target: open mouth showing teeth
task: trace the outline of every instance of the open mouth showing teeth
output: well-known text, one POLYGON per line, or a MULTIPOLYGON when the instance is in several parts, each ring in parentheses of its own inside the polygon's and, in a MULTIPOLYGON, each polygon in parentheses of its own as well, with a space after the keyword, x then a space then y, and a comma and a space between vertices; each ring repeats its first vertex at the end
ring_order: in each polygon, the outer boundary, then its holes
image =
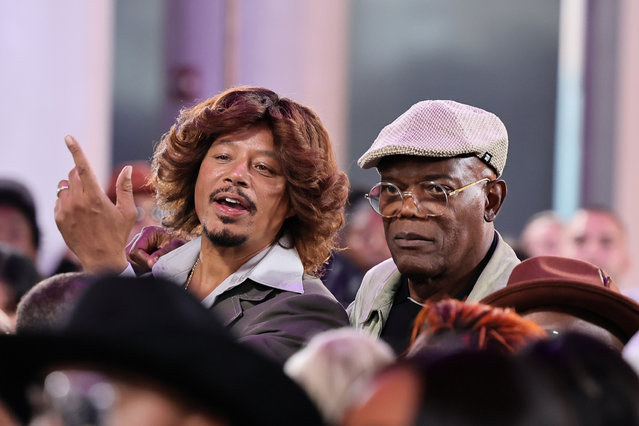
POLYGON ((224 196, 217 199, 216 202, 220 204, 234 209, 238 209, 249 210, 249 206, 246 203, 239 199, 224 196))

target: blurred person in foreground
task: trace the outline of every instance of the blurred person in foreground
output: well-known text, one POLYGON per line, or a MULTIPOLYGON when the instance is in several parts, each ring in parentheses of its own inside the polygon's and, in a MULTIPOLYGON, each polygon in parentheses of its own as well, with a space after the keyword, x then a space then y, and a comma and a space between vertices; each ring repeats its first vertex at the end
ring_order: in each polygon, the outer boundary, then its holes
POLYGON ((82 272, 69 272, 51 276, 37 283, 23 296, 18 304, 16 312, 15 334, 38 331, 55 330, 61 327, 67 320, 82 293, 86 290, 93 280, 91 276, 82 272))
POLYGON ((285 373, 292 378, 304 389, 319 408, 327 425, 338 425, 346 409, 357 395, 368 387, 373 376, 383 368, 395 360, 394 352, 386 343, 362 331, 348 327, 322 332, 313 337, 306 346, 289 358, 284 367, 285 373))
POLYGON ((525 258, 539 256, 560 256, 563 231, 563 223, 557 214, 553 211, 547 210, 536 213, 529 218, 522 231, 518 243, 518 248, 522 251, 525 258))
POLYGON ((639 380, 630 367, 617 352, 590 336, 568 333, 553 339, 540 340, 511 355, 492 351, 463 349, 443 356, 430 356, 426 354, 401 360, 376 375, 369 389, 347 411, 342 425, 346 426, 481 425, 575 425, 603 426, 620 424, 639 425, 639 380))
POLYGON ((407 348, 414 320, 424 304, 452 297, 460 300, 475 301, 504 286, 511 270, 520 262, 514 252, 495 230, 494 223, 506 197, 506 184, 500 177, 506 164, 508 137, 505 126, 496 115, 478 108, 447 100, 430 100, 417 103, 382 130, 370 148, 357 162, 364 169, 376 167, 380 175, 380 182, 367 193, 372 209, 383 218, 386 241, 393 257, 370 269, 364 278, 354 302, 348 308, 351 324, 385 340, 400 354, 407 348))
POLYGON ((302 390, 282 372, 280 365, 237 342, 192 295, 167 281, 152 277, 139 278, 103 277, 90 286, 81 297, 66 326, 56 332, 34 332, 12 336, 0 336, 3 360, 0 366, 0 397, 19 421, 33 424, 170 426, 227 425, 321 425, 321 419, 317 410, 302 390))
POLYGON ((575 259, 551 256, 541 256, 525 260, 513 270, 506 287, 485 297, 481 302, 492 306, 513 308, 519 315, 535 322, 553 337, 572 331, 586 334, 598 339, 620 353, 624 346, 639 329, 639 304, 632 299, 621 294, 613 279, 596 265, 575 259))
POLYGON ((615 212, 608 208, 602 207, 585 207, 575 212, 566 225, 562 247, 562 256, 570 257, 586 261, 594 264, 606 271, 615 281, 623 293, 631 292, 639 298, 639 285, 624 282, 631 263, 625 227, 620 218, 615 212))
POLYGON ((36 218, 36 209, 32 194, 24 185, 17 181, 12 179, 4 178, 0 180, 0 242, 5 243, 24 253, 35 265, 37 262, 40 243, 40 232, 36 218))
MULTIPOLYGON (((156 147, 152 164, 152 183, 157 190, 159 207, 168 212, 163 221, 172 231, 193 239, 158 260, 158 253, 145 257, 155 276, 167 278, 193 294, 244 342, 254 345, 282 363, 317 332, 346 325, 349 321, 343 308, 314 274, 320 269, 334 247, 337 232, 344 222, 343 209, 348 193, 348 178, 337 167, 329 137, 317 115, 307 107, 260 87, 241 87, 228 90, 182 112, 173 126, 156 147)), ((130 165, 123 169, 116 183, 117 202, 113 204, 101 189, 77 141, 69 136, 64 139, 76 163, 68 178, 59 182, 55 214, 56 222, 67 244, 78 256, 87 272, 110 271, 133 273, 125 247, 137 213, 132 192, 130 165)))
POLYGON ((481 303, 465 303, 455 299, 447 299, 436 303, 425 305, 416 318, 412 333, 411 345, 406 356, 414 356, 422 351, 432 351, 451 352, 462 349, 469 349, 493 351, 504 354, 512 354, 532 343, 548 337, 547 333, 534 322, 523 318, 509 308, 497 308, 481 303))

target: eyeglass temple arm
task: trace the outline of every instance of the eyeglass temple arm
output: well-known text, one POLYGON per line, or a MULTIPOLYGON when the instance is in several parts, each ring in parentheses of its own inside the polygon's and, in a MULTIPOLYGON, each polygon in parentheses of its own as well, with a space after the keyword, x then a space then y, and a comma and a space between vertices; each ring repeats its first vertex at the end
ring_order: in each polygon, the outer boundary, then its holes
POLYGON ((477 184, 484 182, 489 182, 494 181, 488 178, 484 178, 464 186, 456 189, 448 193, 447 195, 450 196, 454 195, 463 191, 477 184))

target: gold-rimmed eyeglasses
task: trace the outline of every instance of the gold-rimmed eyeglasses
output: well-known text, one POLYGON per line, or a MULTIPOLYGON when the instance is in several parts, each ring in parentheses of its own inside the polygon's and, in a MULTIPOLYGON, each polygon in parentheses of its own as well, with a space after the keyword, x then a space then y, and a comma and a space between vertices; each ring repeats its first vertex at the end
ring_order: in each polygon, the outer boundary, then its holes
POLYGON ((377 184, 365 195, 374 211, 387 219, 397 216, 400 212, 407 197, 411 197, 419 212, 429 217, 435 217, 443 215, 448 207, 449 198, 475 185, 485 182, 491 182, 492 180, 488 178, 484 178, 456 189, 447 189, 443 186, 435 182, 429 181, 424 181, 417 184, 412 191, 402 191, 394 184, 387 182, 381 182, 377 184))

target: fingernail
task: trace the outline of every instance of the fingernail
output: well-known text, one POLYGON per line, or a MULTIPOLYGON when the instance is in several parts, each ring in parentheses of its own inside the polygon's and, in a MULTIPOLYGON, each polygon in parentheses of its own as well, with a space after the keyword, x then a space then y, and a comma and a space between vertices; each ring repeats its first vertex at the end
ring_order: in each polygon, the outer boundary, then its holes
POLYGON ((130 180, 132 177, 132 167, 131 165, 127 165, 123 168, 127 170, 125 170, 125 177, 130 180))
POLYGON ((70 135, 66 135, 64 138, 65 143, 67 146, 68 147, 72 145, 73 143, 73 139, 70 135))

